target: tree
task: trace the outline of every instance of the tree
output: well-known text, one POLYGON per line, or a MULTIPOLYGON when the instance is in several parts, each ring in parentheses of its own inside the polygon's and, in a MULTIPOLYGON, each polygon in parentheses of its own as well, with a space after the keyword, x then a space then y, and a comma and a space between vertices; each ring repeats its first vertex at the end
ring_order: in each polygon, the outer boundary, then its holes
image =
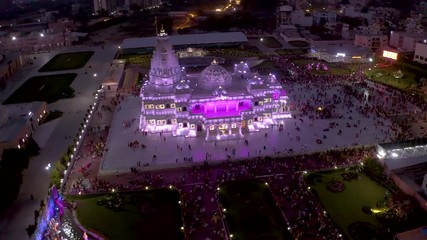
POLYGON ((31 224, 25 229, 29 237, 31 238, 31 237, 34 233, 36 229, 36 228, 35 224, 31 224))
POLYGON ((37 220, 40 215, 40 212, 38 210, 34 210, 34 219, 36 224, 37 222, 37 220))

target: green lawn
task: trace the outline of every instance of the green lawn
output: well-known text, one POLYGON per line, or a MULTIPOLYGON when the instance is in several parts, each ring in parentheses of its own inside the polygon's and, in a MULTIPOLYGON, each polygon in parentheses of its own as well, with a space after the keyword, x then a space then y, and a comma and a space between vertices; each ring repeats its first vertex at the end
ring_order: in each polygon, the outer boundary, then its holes
POLYGON ((126 59, 127 61, 125 62, 132 64, 137 64, 141 66, 143 68, 149 69, 151 65, 151 62, 152 54, 134 54, 132 55, 123 55, 119 57, 122 59, 126 59))
POLYGON ((6 104, 21 103, 37 101, 46 101, 47 103, 51 103, 64 98, 70 98, 74 96, 74 89, 71 88, 70 85, 78 74, 73 73, 68 74, 63 74, 40 76, 36 76, 29 79, 12 94, 4 103, 6 104))
POLYGON ((403 90, 415 89, 417 87, 416 74, 409 70, 402 70, 403 74, 402 78, 398 79, 393 76, 393 73, 398 70, 397 69, 391 68, 370 68, 370 71, 369 69, 365 70, 365 75, 367 75, 371 80, 386 84, 403 90))
POLYGON ((39 72, 45 72, 54 71, 67 70, 78 69, 84 67, 94 53, 94 51, 84 51, 86 52, 81 52, 67 53, 59 54, 54 57, 47 63, 41 68, 40 67, 39 72))
POLYGON ((262 182, 257 180, 241 180, 228 182, 221 184, 219 194, 219 200, 222 206, 226 211, 224 212, 229 233, 233 235, 233 240, 283 240, 292 239, 291 235, 286 229, 287 227, 280 210, 277 206, 271 193, 268 186, 262 182))
POLYGON ((350 239, 362 239, 367 237, 354 236, 364 231, 356 231, 350 228, 351 223, 360 222, 371 224, 378 229, 382 226, 373 214, 367 214, 362 211, 362 207, 366 206, 370 208, 376 208, 378 202, 384 200, 386 188, 373 180, 363 173, 357 173, 354 169, 350 170, 341 169, 333 171, 312 173, 305 177, 307 184, 311 187, 311 191, 315 191, 319 197, 327 213, 342 230, 347 234, 350 239), (341 192, 332 192, 327 189, 327 182, 332 180, 337 180, 344 183, 345 189, 341 192), (343 179, 342 173, 353 173, 357 174, 357 179, 349 181, 343 179), (350 232, 355 232, 357 233, 350 234, 350 232))
POLYGON ((111 240, 137 240, 141 239, 148 240, 157 240, 161 239, 170 240, 184 240, 184 235, 181 229, 182 224, 180 204, 178 204, 179 198, 179 194, 177 191, 168 189, 157 189, 138 192, 120 194, 123 200, 122 206, 120 210, 114 210, 109 208, 105 205, 98 205, 98 199, 103 199, 110 194, 82 197, 76 197, 70 198, 77 202, 77 215, 81 224, 88 228, 100 233, 111 240))

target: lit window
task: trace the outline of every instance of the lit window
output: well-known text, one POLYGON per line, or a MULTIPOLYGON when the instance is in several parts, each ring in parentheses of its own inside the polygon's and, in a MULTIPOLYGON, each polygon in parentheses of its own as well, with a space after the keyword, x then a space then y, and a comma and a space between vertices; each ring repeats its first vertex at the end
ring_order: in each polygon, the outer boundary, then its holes
POLYGON ((179 112, 183 111, 182 110, 182 107, 178 107, 177 110, 179 112))
POLYGON ((270 102, 271 102, 271 98, 264 98, 264 102, 267 102, 265 103, 270 102))
POLYGON ((169 106, 172 108, 175 108, 176 107, 175 103, 173 103, 169 106))
POLYGON ((150 119, 152 120, 149 120, 149 124, 154 125, 155 125, 156 121, 154 119, 150 119))
POLYGON ((221 124, 219 127, 219 129, 223 130, 224 129, 228 129, 228 125, 226 124, 221 124))
POLYGON ((253 121, 250 119, 249 121, 248 119, 248 124, 252 124, 253 121))
POLYGON ((178 123, 178 128, 182 128, 183 126, 183 124, 182 123, 178 123))
POLYGON ((177 119, 172 119, 172 124, 176 124, 177 123, 177 119))
POLYGON ((216 129, 215 128, 215 126, 214 125, 210 125, 209 129, 212 130, 216 129))
POLYGON ((257 120, 262 121, 263 120, 262 117, 258 117, 260 118, 257 120))
POLYGON ((163 120, 157 120, 157 125, 162 125, 163 124, 163 120))
POLYGON ((191 124, 190 127, 191 129, 195 129, 195 124, 191 124))
POLYGON ((236 123, 233 123, 231 126, 233 129, 237 127, 236 123))

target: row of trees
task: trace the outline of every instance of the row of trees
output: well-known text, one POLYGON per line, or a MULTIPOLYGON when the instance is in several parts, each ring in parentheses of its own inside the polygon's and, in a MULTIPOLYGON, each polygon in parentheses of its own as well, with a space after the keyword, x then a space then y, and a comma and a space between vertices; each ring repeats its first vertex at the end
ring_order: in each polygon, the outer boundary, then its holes
POLYGON ((61 179, 65 176, 64 172, 68 167, 68 165, 71 160, 70 156, 73 152, 74 145, 70 145, 68 148, 66 153, 64 153, 59 162, 57 160, 52 168, 50 176, 50 185, 52 186, 56 186, 59 190, 61 183, 61 179))

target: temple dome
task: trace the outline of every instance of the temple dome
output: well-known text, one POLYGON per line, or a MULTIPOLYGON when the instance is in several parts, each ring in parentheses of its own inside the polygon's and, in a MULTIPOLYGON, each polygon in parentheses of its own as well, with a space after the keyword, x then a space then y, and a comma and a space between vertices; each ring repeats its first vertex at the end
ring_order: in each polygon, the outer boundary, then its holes
POLYGON ((189 85, 187 81, 184 79, 182 79, 176 86, 175 88, 178 90, 180 90, 189 89, 189 85))
POLYGON ((238 64, 235 64, 234 67, 234 73, 237 74, 243 74, 250 73, 250 69, 247 63, 246 63, 242 61, 238 64))
POLYGON ((277 83, 277 80, 274 74, 270 73, 267 77, 267 82, 271 84, 273 84, 277 83))
POLYGON ((207 67, 202 71, 200 76, 199 83, 202 87, 209 88, 216 88, 220 86, 226 87, 230 86, 232 82, 232 78, 225 68, 217 64, 218 63, 214 60, 211 65, 207 67))
POLYGON ((223 97, 227 95, 227 91, 226 90, 221 87, 223 86, 219 86, 218 88, 214 90, 212 94, 217 97, 223 97))
POLYGON ((259 73, 258 75, 257 73, 253 75, 249 80, 250 84, 253 85, 261 85, 263 84, 263 80, 262 79, 259 75, 259 73))

